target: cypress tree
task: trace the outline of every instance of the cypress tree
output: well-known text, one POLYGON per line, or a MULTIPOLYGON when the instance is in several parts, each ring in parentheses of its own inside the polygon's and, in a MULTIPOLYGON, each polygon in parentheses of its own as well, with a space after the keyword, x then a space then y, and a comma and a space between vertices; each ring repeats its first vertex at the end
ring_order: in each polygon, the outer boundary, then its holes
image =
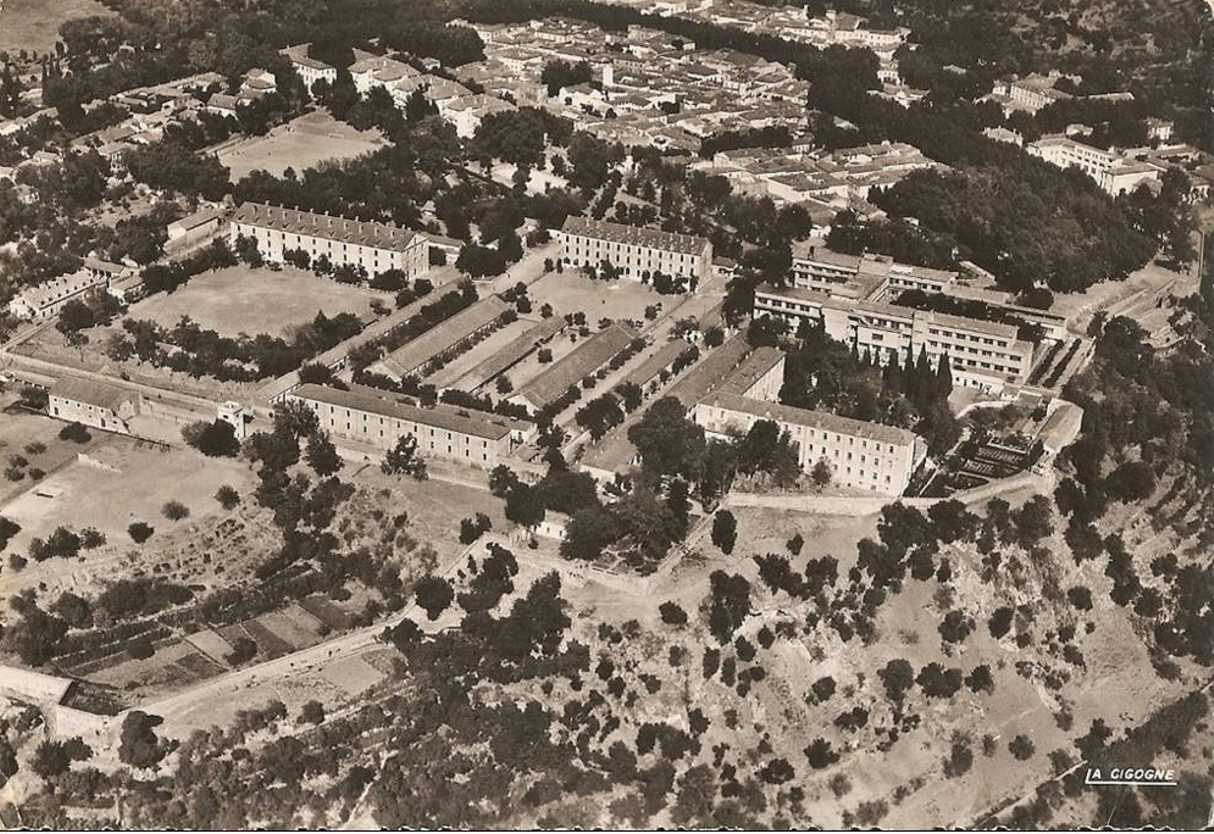
POLYGON ((949 356, 945 353, 941 355, 936 371, 936 389, 939 396, 943 397, 947 397, 953 389, 953 384, 949 356))

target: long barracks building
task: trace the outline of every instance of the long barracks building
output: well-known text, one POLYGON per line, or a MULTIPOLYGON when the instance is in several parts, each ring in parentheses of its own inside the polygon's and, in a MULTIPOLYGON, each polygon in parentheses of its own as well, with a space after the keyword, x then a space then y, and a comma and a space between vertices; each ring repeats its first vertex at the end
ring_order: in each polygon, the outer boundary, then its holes
POLYGON ((371 276, 393 269, 401 270, 410 279, 425 275, 429 270, 429 247, 426 235, 391 224, 356 220, 256 203, 243 203, 231 218, 231 238, 234 245, 239 236, 252 237, 266 261, 282 262, 284 250, 303 250, 314 260, 323 255, 336 267, 345 265, 362 267, 371 276))
POLYGON ((575 267, 588 266, 596 267, 607 261, 618 269, 623 277, 639 281, 658 272, 671 276, 693 278, 703 281, 711 275, 713 255, 712 243, 704 238, 574 216, 570 216, 557 234, 561 247, 560 258, 564 264, 575 267))
POLYGON ((506 458, 517 444, 522 443, 531 430, 531 424, 492 414, 440 404, 430 408, 420 407, 402 395, 367 387, 354 385, 345 390, 306 382, 289 393, 288 398, 304 403, 317 414, 320 427, 339 441, 345 439, 386 451, 394 447, 401 437, 411 435, 416 439, 418 452, 421 456, 448 460, 490 470, 506 458))

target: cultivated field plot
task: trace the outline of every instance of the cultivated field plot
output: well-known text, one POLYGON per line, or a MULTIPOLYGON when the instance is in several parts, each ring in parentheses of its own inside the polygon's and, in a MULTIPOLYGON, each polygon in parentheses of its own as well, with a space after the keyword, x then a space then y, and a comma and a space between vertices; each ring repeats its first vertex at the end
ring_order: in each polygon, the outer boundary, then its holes
POLYGON ((102 667, 88 676, 91 681, 128 691, 140 690, 144 695, 152 692, 173 690, 221 673, 225 668, 204 655, 188 642, 175 640, 158 648, 151 658, 135 659, 120 654, 112 664, 102 667))
POLYGON ((289 166, 299 173, 324 161, 348 159, 373 151, 383 146, 383 141, 377 130, 359 132, 347 124, 335 120, 325 111, 317 111, 300 117, 287 124, 275 128, 265 136, 241 141, 220 151, 218 155, 219 161, 230 169, 232 182, 238 181, 253 170, 265 170, 280 177, 289 166))
POLYGON ((682 296, 663 296, 639 282, 626 279, 611 281, 591 280, 570 269, 562 273, 551 272, 529 286, 529 295, 536 311, 545 303, 550 303, 558 315, 584 312, 593 330, 600 318, 643 320, 646 306, 661 304, 663 310, 669 310, 680 302, 682 296))
POLYGON ((372 298, 386 298, 383 294, 321 278, 307 272, 286 267, 279 271, 241 265, 199 275, 182 288, 170 294, 157 294, 141 301, 129 309, 128 316, 134 319, 153 319, 163 326, 172 327, 184 316, 189 316, 201 326, 231 336, 241 333, 279 335, 314 318, 319 310, 330 316, 345 312, 360 314, 366 311, 372 298))
POLYGON ((58 39, 58 29, 63 22, 94 16, 111 16, 112 12, 95 0, 6 0, 0 7, 0 50, 17 53, 21 50, 44 52, 51 50, 58 39))

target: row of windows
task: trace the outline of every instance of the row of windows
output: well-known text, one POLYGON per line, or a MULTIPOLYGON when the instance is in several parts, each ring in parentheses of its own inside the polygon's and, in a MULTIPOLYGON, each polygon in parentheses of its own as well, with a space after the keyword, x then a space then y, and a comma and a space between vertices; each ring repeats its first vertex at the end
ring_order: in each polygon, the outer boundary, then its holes
MULTIPOLYGON (((417 426, 415 432, 414 425, 404 421, 393 419, 391 422, 398 431, 404 429, 407 433, 432 438, 440 437, 445 434, 445 438, 449 443, 457 439, 456 433, 448 430, 437 430, 433 427, 417 426)), ((335 426, 334 415, 341 411, 345 412, 347 430, 352 430, 350 419, 357 420, 360 415, 363 424, 362 431, 366 434, 369 416, 366 412, 355 412, 349 408, 344 409, 330 405, 327 406, 331 426, 335 426)), ((457 436, 467 445, 473 445, 476 439, 462 434, 457 436)), ((378 415, 376 419, 379 426, 384 426, 388 424, 388 418, 378 415)), ((321 409, 321 403, 310 403, 311 407, 319 413, 321 409)), ((482 448, 488 448, 488 440, 480 439, 482 448)), ((384 436, 381 428, 379 436, 384 436)))
MULTIPOLYGON (((805 449, 809 460, 816 460, 821 457, 832 457, 837 460, 854 461, 854 453, 849 451, 843 456, 838 448, 831 449, 824 446, 818 449, 812 444, 808 444, 805 449)), ((891 459, 873 455, 872 463, 880 468, 889 469, 897 462, 891 459)), ((868 455, 858 454, 858 463, 863 464, 868 463, 868 455)))
POLYGON ((978 343, 1006 347, 1007 343, 1005 340, 973 335, 958 331, 954 331, 942 330, 938 328, 929 328, 929 335, 940 335, 960 341, 972 341, 978 343))
POLYGON ((689 264, 696 256, 684 253, 673 252, 655 247, 620 243, 595 239, 566 238, 566 247, 579 251, 584 247, 588 254, 602 249, 622 255, 636 254, 641 255, 648 254, 652 257, 655 253, 661 258, 672 258, 689 264))

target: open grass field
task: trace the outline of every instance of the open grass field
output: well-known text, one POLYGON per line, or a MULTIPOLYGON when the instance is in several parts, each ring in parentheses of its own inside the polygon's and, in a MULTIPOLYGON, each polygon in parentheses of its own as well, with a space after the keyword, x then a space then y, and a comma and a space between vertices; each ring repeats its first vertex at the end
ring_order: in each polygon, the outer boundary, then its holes
POLYGON ((317 111, 299 117, 288 124, 273 129, 265 136, 247 139, 225 148, 218 153, 218 160, 230 169, 231 180, 235 182, 254 170, 261 169, 280 177, 289 166, 299 173, 324 161, 349 159, 375 150, 383 146, 383 140, 376 130, 359 132, 345 123, 335 120, 325 111, 317 111))
MULTIPOLYGON (((32 537, 45 537, 62 524, 78 532, 85 527, 94 527, 106 536, 107 543, 69 563, 57 558, 40 563, 32 561, 18 574, 5 567, 3 588, 7 594, 45 583, 46 593, 93 591, 117 575, 159 569, 166 575, 191 583, 212 578, 218 562, 205 572, 200 568, 208 548, 188 541, 192 536, 205 537, 229 517, 212 497, 220 485, 228 483, 247 496, 255 478, 245 463, 230 459, 208 459, 191 450, 176 449, 167 451, 127 438, 94 432, 94 440, 78 449, 89 456, 89 461, 74 460, 41 480, 36 487, 0 504, 0 514, 21 525, 22 531, 9 543, 8 552, 26 554, 32 537), (126 529, 135 520, 146 521, 156 532, 144 545, 134 545, 126 529), (174 499, 190 508, 189 518, 170 522, 160 513, 164 504, 174 499), (192 556, 201 564, 173 571, 192 556)), ((236 563, 241 555, 234 546, 222 560, 236 563)))
POLYGON ((172 327, 184 316, 189 316, 203 327, 231 336, 241 333, 280 335, 313 319, 319 310, 330 316, 345 312, 362 314, 373 298, 383 298, 381 294, 317 277, 307 272, 286 267, 279 271, 240 265, 200 275, 174 293, 154 295, 135 304, 127 315, 134 319, 153 319, 163 326, 172 327))
MULTIPOLYGON (((23 475, 18 481, 6 477, 0 480, 0 504, 29 489, 37 480, 34 476, 37 472, 50 473, 74 460, 78 453, 103 442, 104 435, 97 434, 89 444, 83 445, 59 439, 58 434, 64 424, 48 417, 9 407, 0 414, 0 468, 8 470, 16 458, 23 458, 29 463, 19 468, 23 475), (47 447, 40 451, 35 444, 47 447)), ((8 406, 16 397, 15 393, 0 400, 0 408, 8 406)))
POLYGON ((600 318, 644 320, 644 311, 647 306, 660 304, 667 311, 682 299, 678 296, 663 296, 639 282, 623 279, 616 281, 593 281, 570 269, 562 273, 551 272, 529 286, 529 294, 537 311, 545 302, 551 304, 558 315, 580 312, 585 313, 588 323, 594 330, 600 318))
POLYGON ((0 51, 17 52, 21 50, 44 52, 51 50, 58 38, 58 31, 61 24, 67 21, 93 16, 110 16, 112 12, 95 0, 5 0, 0 11, 0 51))

